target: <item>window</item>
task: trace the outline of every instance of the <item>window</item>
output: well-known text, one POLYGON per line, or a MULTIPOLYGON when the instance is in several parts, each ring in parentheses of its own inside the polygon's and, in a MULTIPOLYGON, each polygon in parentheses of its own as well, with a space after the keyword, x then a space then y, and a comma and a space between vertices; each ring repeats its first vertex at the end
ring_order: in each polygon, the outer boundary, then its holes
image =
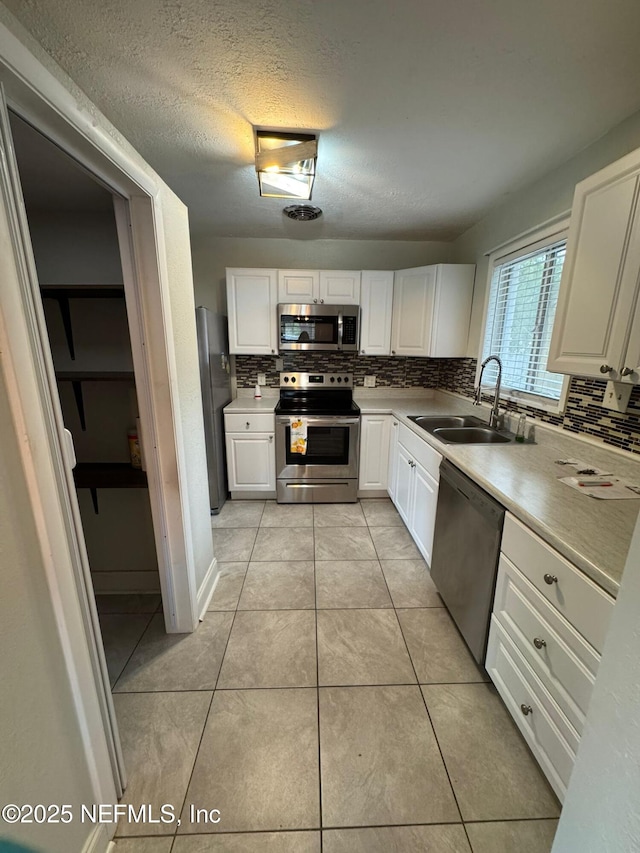
MULTIPOLYGON (((566 250, 566 227, 557 227, 550 233, 533 243, 529 239, 526 245, 494 253, 490 259, 490 280, 482 355, 482 361, 490 354, 498 355, 502 362, 502 395, 546 408, 559 409, 565 383, 564 375, 547 372, 546 366, 562 271, 566 250)), ((495 386, 497 371, 496 362, 490 362, 484 370, 483 385, 495 386)))

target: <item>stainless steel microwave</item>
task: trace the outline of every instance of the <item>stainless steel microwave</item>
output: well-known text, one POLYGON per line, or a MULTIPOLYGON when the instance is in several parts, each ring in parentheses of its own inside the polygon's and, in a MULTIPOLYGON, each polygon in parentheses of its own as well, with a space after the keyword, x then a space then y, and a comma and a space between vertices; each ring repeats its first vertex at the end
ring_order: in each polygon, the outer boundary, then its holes
POLYGON ((279 351, 337 351, 354 352, 358 351, 359 325, 359 305, 295 304, 278 304, 278 315, 279 351))

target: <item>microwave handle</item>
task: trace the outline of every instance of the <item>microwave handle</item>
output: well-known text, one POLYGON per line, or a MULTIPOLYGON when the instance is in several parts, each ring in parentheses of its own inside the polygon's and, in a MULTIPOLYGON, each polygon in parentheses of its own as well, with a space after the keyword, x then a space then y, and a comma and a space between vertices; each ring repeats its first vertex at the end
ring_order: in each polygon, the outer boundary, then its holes
POLYGON ((338 317, 338 339, 337 341, 338 349, 342 349, 343 343, 343 316, 342 312, 339 312, 338 317))

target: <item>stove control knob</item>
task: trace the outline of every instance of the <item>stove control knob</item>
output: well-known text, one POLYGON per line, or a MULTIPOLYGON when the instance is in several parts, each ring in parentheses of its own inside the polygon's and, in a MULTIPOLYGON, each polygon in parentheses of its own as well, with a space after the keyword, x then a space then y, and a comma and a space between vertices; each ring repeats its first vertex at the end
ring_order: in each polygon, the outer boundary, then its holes
POLYGON ((284 382, 288 383, 289 381, 289 377, 287 376, 284 377, 284 382))
POLYGON ((346 376, 345 375, 344 380, 347 384, 349 380, 349 378, 350 377, 346 376))
POLYGON ((332 376, 330 379, 330 382, 333 383, 335 382, 335 377, 332 376))
POLYGON ((338 377, 337 380, 340 384, 342 381, 342 377, 338 377))
POLYGON ((291 377, 291 382, 294 383, 296 382, 296 378, 295 377, 291 377))

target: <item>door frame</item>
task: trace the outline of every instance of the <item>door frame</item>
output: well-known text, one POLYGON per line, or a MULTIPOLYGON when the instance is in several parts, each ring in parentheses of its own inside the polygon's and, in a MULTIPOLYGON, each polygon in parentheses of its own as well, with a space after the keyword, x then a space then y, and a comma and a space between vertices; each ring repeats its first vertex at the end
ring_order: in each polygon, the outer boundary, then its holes
MULTIPOLYGON (((144 442, 154 451, 148 454, 148 477, 167 632, 192 632, 198 624, 197 596, 192 544, 188 537, 190 515, 185 486, 187 479, 176 395, 177 383, 169 303, 169 283, 162 224, 162 199, 174 195, 121 137, 102 120, 95 121, 89 101, 68 80, 66 85, 50 72, 4 24, 0 23, 0 82, 5 89, 7 106, 79 163, 117 197, 116 212, 124 271, 125 289, 144 442)), ((12 416, 19 445, 55 617, 92 782, 94 803, 114 803, 126 782, 74 484, 63 440, 63 425, 46 330, 21 194, 10 184, 16 161, 9 135, 7 160, 2 165, 8 186, 0 188, 0 200, 6 211, 10 241, 0 281, 0 349, 12 416)))

